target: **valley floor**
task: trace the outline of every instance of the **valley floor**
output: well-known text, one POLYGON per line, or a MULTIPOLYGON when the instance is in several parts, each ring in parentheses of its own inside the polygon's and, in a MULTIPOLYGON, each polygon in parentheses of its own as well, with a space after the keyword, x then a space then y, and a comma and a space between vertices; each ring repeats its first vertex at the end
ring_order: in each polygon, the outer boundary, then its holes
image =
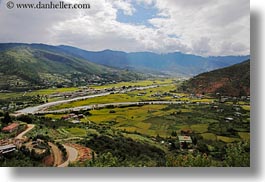
MULTIPOLYGON (((250 102, 247 97, 238 98, 226 97, 224 102, 217 98, 201 95, 182 93, 177 90, 182 80, 174 79, 160 79, 135 82, 127 82, 101 86, 74 88, 40 90, 26 93, 1 93, 1 97, 10 102, 2 105, 2 110, 9 110, 12 115, 13 122, 35 124, 34 128, 27 132, 25 141, 17 149, 17 155, 25 155, 37 165, 53 166, 57 162, 56 166, 85 166, 89 167, 114 166, 198 166, 249 166, 250 118, 250 102), (54 148, 58 148, 61 160, 58 163, 58 157, 53 157, 54 148), (34 149, 34 154, 28 146, 36 141, 38 147, 34 149), (48 163, 47 158, 54 161, 48 163)), ((0 159, 1 166, 8 160, 13 162, 7 164, 21 165, 17 158, 10 154, 0 159)), ((15 139, 14 135, 1 132, 0 137, 3 141, 15 139)))

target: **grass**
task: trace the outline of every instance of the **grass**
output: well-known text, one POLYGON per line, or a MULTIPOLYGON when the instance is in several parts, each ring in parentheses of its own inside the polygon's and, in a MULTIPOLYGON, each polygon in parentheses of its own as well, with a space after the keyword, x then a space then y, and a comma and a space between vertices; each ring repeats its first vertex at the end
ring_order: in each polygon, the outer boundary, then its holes
POLYGON ((134 124, 135 126, 136 122, 142 121, 146 119, 150 116, 154 116, 156 115, 163 114, 162 113, 161 109, 167 106, 162 105, 144 105, 146 106, 139 107, 135 107, 117 108, 111 109, 112 110, 116 112, 114 113, 109 113, 110 109, 103 109, 90 111, 92 115, 88 117, 88 119, 94 122, 99 123, 106 121, 115 121, 121 124, 118 125, 130 124, 128 125, 134 124), (151 114, 150 111, 154 111, 151 114))
POLYGON ((91 86, 92 88, 99 89, 110 88, 114 87, 131 86, 146 86, 160 84, 168 84, 172 83, 173 80, 171 79, 163 79, 159 80, 155 79, 157 80, 146 80, 134 82, 122 82, 114 84, 111 84, 99 86, 91 86))
POLYGON ((147 134, 152 136, 156 136, 158 134, 162 136, 166 136, 170 135, 170 131, 166 129, 170 127, 169 126, 175 123, 171 121, 166 121, 161 118, 163 115, 171 113, 170 112, 161 110, 167 106, 164 105, 144 105, 146 106, 138 107, 117 108, 113 109, 116 113, 109 113, 109 109, 94 110, 90 112, 93 115, 88 117, 89 120, 99 124, 100 123, 110 121, 115 121, 118 123, 114 126, 120 130, 124 130, 132 132, 136 131, 140 133, 147 134))
POLYGON ((134 139, 132 140, 138 141, 142 143, 147 143, 147 144, 155 146, 162 149, 162 150, 166 150, 167 149, 166 147, 159 144, 149 138, 147 138, 147 137, 136 134, 130 134, 124 133, 123 136, 129 138, 134 139))
POLYGON ((191 129, 196 133, 204 133, 208 131, 208 124, 194 124, 196 125, 191 125, 191 129))
POLYGON ((134 102, 143 101, 162 100, 173 100, 172 97, 165 97, 161 98, 153 97, 151 95, 158 92, 162 93, 166 92, 170 92, 168 91, 175 88, 175 86, 173 85, 161 86, 156 88, 148 89, 144 90, 146 91, 135 91, 123 94, 113 94, 99 97, 91 98, 84 100, 77 101, 63 104, 51 107, 50 110, 56 110, 60 109, 76 107, 89 105, 96 104, 110 103, 121 102, 134 102), (141 92, 147 92, 147 94, 143 96, 136 96, 141 92))
POLYGON ((211 140, 216 141, 217 138, 215 134, 211 133, 204 133, 200 135, 204 138, 203 139, 207 140, 211 140))
POLYGON ((250 111, 250 105, 243 105, 241 106, 244 110, 249 111, 250 111))
MULTIPOLYGON (((67 88, 55 88, 36 90, 28 92, 20 92, 4 93, 0 93, 0 98, 3 99, 7 99, 21 97, 25 94, 25 96, 30 96, 45 95, 49 95, 57 93, 69 92, 73 92, 78 90, 81 88, 75 87, 71 87, 67 88)), ((101 86, 91 86, 92 88, 99 89, 110 88, 114 87, 129 86, 147 86, 159 84, 171 84, 173 80, 171 79, 162 79, 158 80, 146 80, 134 82, 122 82, 114 84, 105 85, 101 86)))
POLYGON ((61 119, 63 115, 64 116, 66 114, 45 114, 45 117, 55 119, 61 119))
POLYGON ((76 91, 80 89, 77 87, 71 87, 69 88, 57 88, 45 89, 37 90, 29 92, 20 92, 4 93, 0 93, 0 98, 3 99, 7 99, 21 97, 24 95, 25 96, 30 96, 45 95, 49 95, 57 93, 70 92, 76 91))
POLYGON ((86 130, 81 128, 66 128, 68 129, 64 129, 72 135, 75 136, 82 136, 80 137, 85 136, 87 135, 87 134, 86 130))
POLYGON ((223 142, 227 143, 231 143, 235 141, 239 141, 240 139, 239 138, 235 138, 222 136, 217 136, 217 140, 223 141, 223 142))
POLYGON ((246 132, 238 132, 238 134, 242 140, 243 139, 245 141, 250 141, 250 133, 246 132))

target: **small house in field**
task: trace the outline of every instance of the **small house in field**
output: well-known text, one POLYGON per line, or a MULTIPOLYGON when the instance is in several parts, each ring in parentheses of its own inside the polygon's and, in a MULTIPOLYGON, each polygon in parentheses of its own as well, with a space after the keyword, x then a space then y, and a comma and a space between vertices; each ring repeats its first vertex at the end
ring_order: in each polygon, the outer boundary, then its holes
POLYGON ((11 133, 17 130, 19 126, 19 124, 17 123, 13 123, 7 126, 2 129, 3 132, 11 133))
POLYGON ((190 147, 191 144, 192 146, 192 140, 190 136, 178 136, 179 141, 180 145, 180 148, 185 149, 191 148, 190 147))

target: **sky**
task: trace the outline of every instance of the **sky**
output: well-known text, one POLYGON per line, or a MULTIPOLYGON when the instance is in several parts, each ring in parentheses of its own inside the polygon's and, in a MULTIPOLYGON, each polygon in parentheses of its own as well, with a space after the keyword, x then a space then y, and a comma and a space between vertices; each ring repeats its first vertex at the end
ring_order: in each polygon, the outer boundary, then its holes
MULTIPOLYGON (((54 45, 68 45, 78 47, 86 50, 97 51, 108 49, 129 52, 148 51, 158 53, 180 52, 204 56, 246 55, 250 54, 250 5, 249 0, 64 0, 65 2, 78 3, 90 3, 91 9, 65 10, 50 10, 10 9, 6 8, 5 3, 9 0, 0 0, 0 43, 12 42, 35 43, 42 43, 54 45)), ((35 0, 14 0, 14 2, 27 3, 38 2, 35 0)), ((43 3, 53 1, 54 3, 60 0, 42 0, 43 3)))

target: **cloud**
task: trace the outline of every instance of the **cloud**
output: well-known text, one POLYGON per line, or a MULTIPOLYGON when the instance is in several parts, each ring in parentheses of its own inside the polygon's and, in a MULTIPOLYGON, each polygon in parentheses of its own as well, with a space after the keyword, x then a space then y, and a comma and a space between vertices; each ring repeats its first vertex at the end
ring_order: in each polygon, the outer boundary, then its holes
MULTIPOLYGON (((5 8, 4 3, 0 3, 0 42, 25 42, 29 43, 36 42, 46 43, 55 45, 64 44, 76 46, 88 50, 102 50, 107 49, 120 50, 128 52, 141 51, 149 51, 161 53, 178 51, 206 56, 211 55, 238 55, 249 54, 250 45, 249 4, 249 0, 188 0, 138 0, 134 1, 130 0, 99 0, 95 1, 77 0, 74 2, 91 3, 91 9, 87 10, 41 10, 17 9, 9 10, 5 8), (148 21, 152 26, 141 24, 136 24, 128 22, 124 23, 117 21, 117 15, 118 11, 122 11, 126 16, 133 16, 137 11, 136 3, 139 5, 157 9, 157 15, 148 21)), ((34 0, 21 0, 22 3, 37 2, 34 0)), ((41 2, 48 2, 51 0, 44 0, 41 2)), ((69 3, 74 1, 67 0, 69 3)))
POLYGON ((115 0, 113 2, 114 7, 116 7, 118 9, 122 10, 125 15, 134 15, 132 14, 136 11, 132 5, 129 1, 115 0))
POLYGON ((173 0, 168 0, 164 1, 156 1, 156 7, 160 10, 161 14, 167 17, 160 17, 149 20, 151 24, 152 24, 158 29, 169 34, 174 34, 181 37, 181 42, 191 48, 192 51, 190 53, 202 55, 227 55, 231 54, 234 55, 249 54, 250 48, 250 27, 249 0, 224 0, 220 1, 216 0, 193 0, 189 1, 173 0), (226 52, 223 48, 224 42, 230 42, 230 44, 239 45, 243 45, 247 49, 230 50, 231 47, 227 47, 226 52), (209 39, 208 48, 203 51, 197 47, 199 47, 198 42, 202 41, 203 37, 209 39))
POLYGON ((206 37, 202 37, 198 40, 193 42, 195 43, 191 44, 193 45, 193 52, 195 52, 199 54, 200 55, 204 55, 211 51, 210 40, 211 42, 210 38, 206 37))

